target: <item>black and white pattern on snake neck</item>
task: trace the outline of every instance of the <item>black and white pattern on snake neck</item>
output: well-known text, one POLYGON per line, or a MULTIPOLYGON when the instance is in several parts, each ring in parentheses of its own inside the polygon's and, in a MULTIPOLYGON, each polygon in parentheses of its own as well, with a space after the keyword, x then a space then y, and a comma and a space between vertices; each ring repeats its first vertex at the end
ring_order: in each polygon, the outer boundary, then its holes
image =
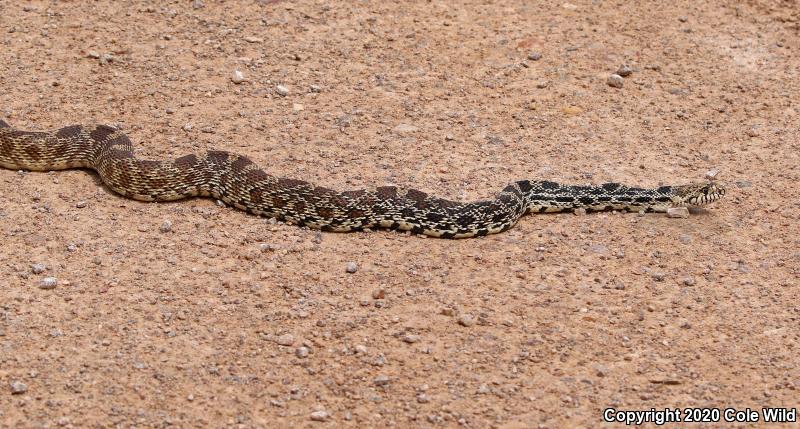
POLYGON ((701 206, 719 199, 726 193, 723 187, 715 183, 703 183, 646 189, 610 183, 593 186, 566 185, 548 181, 521 180, 508 185, 491 200, 463 203, 437 198, 419 190, 389 186, 340 192, 299 180, 277 177, 265 172, 245 156, 223 151, 214 151, 183 156, 174 160, 154 161, 135 158, 130 140, 120 130, 104 125, 73 125, 49 132, 19 131, 0 120, 0 167, 38 171, 84 168, 94 169, 110 189, 124 196, 143 201, 169 201, 195 196, 211 197, 253 214, 271 217, 290 223, 330 231, 345 232, 377 227, 409 231, 441 238, 466 238, 501 232, 511 228, 526 213, 563 212, 582 208, 588 211, 615 210, 665 212, 669 207, 701 206))

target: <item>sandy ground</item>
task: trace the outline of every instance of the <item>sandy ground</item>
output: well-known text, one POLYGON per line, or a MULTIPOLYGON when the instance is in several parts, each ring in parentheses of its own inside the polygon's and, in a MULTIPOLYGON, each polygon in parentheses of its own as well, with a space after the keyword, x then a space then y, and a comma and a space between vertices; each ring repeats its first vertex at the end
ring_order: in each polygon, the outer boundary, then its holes
POLYGON ((0 427, 393 427, 546 428, 603 426, 602 411, 679 407, 797 407, 800 387, 799 227, 800 17, 794 1, 734 3, 724 1, 630 2, 433 2, 217 1, 101 2, 0 1, 0 116, 21 129, 51 129, 74 123, 118 124, 134 139, 141 157, 165 159, 212 148, 242 152, 278 175, 307 179, 340 190, 395 183, 463 201, 489 197, 507 183, 522 178, 578 183, 614 181, 644 186, 698 181, 712 168, 729 187, 725 200, 686 219, 618 214, 527 216, 510 232, 474 240, 437 240, 385 231, 347 234, 320 233, 254 217, 203 198, 159 205, 126 200, 108 191, 93 173, 77 170, 46 173, 0 172, 0 427), (606 79, 623 63, 633 68, 621 89, 609 86, 606 79), (232 83, 233 70, 241 70, 245 82, 232 83))

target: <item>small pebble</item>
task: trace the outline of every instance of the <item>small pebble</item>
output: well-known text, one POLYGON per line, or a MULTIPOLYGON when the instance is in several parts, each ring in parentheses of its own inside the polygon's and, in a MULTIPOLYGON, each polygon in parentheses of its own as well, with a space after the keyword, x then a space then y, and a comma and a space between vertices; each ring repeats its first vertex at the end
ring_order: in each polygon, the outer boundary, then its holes
POLYGON ((319 410, 321 411, 315 411, 311 413, 310 417, 312 421, 325 421, 329 418, 329 414, 325 411, 323 410, 319 410))
POLYGON ((291 346, 294 342, 295 340, 292 334, 286 334, 279 336, 276 340, 277 344, 284 346, 291 346))
POLYGON ((289 90, 286 86, 282 85, 277 85, 275 90, 278 95, 282 96, 286 96, 289 94, 289 90))
POLYGON ((39 288, 42 289, 46 290, 50 290, 55 288, 57 284, 57 279, 53 277, 45 277, 40 281, 39 288))
POLYGON ((87 206, 87 202, 85 201, 80 201, 76 203, 76 208, 85 208, 87 206))
POLYGON ((623 86, 624 81, 623 77, 618 74, 613 74, 608 77, 607 82, 608 85, 615 88, 622 88, 623 86))
POLYGON ((532 52, 528 54, 527 58, 533 61, 537 61, 541 59, 542 57, 541 53, 537 52, 532 52))
POLYGON ((348 262, 346 265, 346 272, 351 274, 357 272, 358 268, 358 265, 354 262, 348 262))
POLYGON ((390 382, 390 378, 386 375, 377 375, 379 376, 375 377, 373 381, 375 385, 380 386, 384 386, 389 384, 390 382))
POLYGON ((34 274, 40 274, 44 272, 47 268, 45 264, 37 263, 35 263, 31 265, 31 269, 34 274))
POLYGON ((26 384, 19 381, 13 381, 10 383, 11 393, 14 394, 22 394, 26 392, 28 388, 26 384))
POLYGON ((705 173, 705 178, 708 180, 715 180, 718 174, 719 174, 719 170, 717 169, 711 169, 705 173))
POLYGON ((380 288, 373 291, 372 296, 372 298, 377 300, 380 299, 384 299, 386 294, 384 289, 380 288))
POLYGON ((231 77, 232 82, 236 84, 240 84, 244 82, 246 79, 244 75, 241 71, 237 70, 234 70, 231 77))
POLYGON ((246 37, 244 37, 244 40, 249 43, 259 43, 263 42, 263 39, 258 37, 250 36, 246 37))
POLYGON ((542 89, 547 88, 549 84, 547 81, 541 81, 536 84, 536 86, 537 88, 542 89))
POLYGON ((671 207, 667 209, 667 217, 672 218, 688 218, 689 216, 689 212, 688 208, 684 207, 671 207))
POLYGON ((630 76, 633 72, 633 69, 629 66, 624 64, 620 66, 616 72, 617 75, 624 77, 630 76))
POLYGON ((420 341, 420 337, 417 335, 411 334, 407 334, 402 337, 403 341, 410 344, 416 343, 420 341))
POLYGON ((577 208, 573 210, 573 214, 577 216, 583 216, 587 214, 586 209, 584 208, 577 208))
POLYGON ((416 398, 418 403, 426 403, 430 402, 430 398, 427 394, 423 393, 419 393, 416 398))
POLYGON ((402 124, 402 123, 397 125, 397 126, 393 128, 393 132, 397 133, 398 134, 404 134, 411 133, 415 132, 419 130, 419 128, 415 126, 407 124, 402 124))
POLYGON ((322 92, 322 87, 318 85, 312 84, 309 88, 311 92, 318 93, 322 92))
POLYGON ((261 243, 257 246, 261 252, 272 252, 280 249, 280 246, 272 244, 266 243, 261 243))
POLYGON ((165 220, 160 226, 159 228, 160 232, 165 233, 171 232, 172 230, 172 222, 169 220, 165 220))
POLYGON ((297 357, 301 358, 305 358, 309 356, 310 351, 307 347, 303 346, 297 348, 295 353, 297 357))
POLYGON ((686 276, 682 281, 684 285, 689 286, 694 286, 696 282, 695 281, 694 277, 690 276, 686 276))
POLYGON ((293 110, 297 112, 302 111, 304 110, 304 106, 303 104, 295 103, 293 105, 293 110))
POLYGON ((474 319, 470 316, 465 314, 458 317, 458 324, 465 327, 470 327, 474 325, 475 323, 474 319))

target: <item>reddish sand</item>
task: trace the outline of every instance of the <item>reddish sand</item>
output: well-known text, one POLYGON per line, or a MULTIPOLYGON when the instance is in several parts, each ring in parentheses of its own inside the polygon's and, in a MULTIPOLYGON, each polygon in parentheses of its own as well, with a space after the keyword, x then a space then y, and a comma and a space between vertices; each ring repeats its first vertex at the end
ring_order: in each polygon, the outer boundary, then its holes
POLYGON ((46 173, 0 172, 0 427, 423 427, 517 428, 598 427, 606 407, 627 410, 673 407, 798 407, 800 240, 798 236, 800 15, 794 1, 599 2, 406 2, 245 1, 101 2, 0 1, 0 117, 23 129, 50 129, 74 123, 100 122, 122 126, 144 158, 169 158, 213 148, 245 153, 274 174, 308 180, 340 190, 395 183, 463 201, 489 197, 514 179, 547 179, 570 183, 617 181, 641 187, 697 181, 714 168, 728 188, 726 199, 685 219, 617 213, 527 216, 507 233, 471 240, 438 240, 384 231, 346 234, 320 233, 251 216, 203 198, 163 204, 130 201, 108 191, 93 173, 77 170, 46 173), (633 69, 621 88, 609 87, 606 80, 624 63, 633 69), (55 289, 40 288, 46 277, 55 277, 55 289), (241 70, 245 82, 232 83, 233 70, 241 70), (172 221, 171 233, 159 230, 165 220, 172 221))

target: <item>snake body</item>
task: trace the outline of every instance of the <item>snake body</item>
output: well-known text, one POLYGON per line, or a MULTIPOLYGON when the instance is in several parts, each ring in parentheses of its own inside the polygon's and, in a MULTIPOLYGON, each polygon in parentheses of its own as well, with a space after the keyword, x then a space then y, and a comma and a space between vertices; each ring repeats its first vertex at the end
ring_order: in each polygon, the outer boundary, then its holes
POLYGON ((14 129, 0 119, 0 167, 38 171, 84 168, 94 169, 110 189, 126 197, 144 201, 169 201, 195 196, 211 197, 256 215, 272 217, 290 223, 328 231, 346 232, 378 227, 409 231, 442 238, 466 238, 501 232, 510 228, 527 212, 562 212, 582 208, 588 211, 615 210, 664 212, 670 207, 705 205, 722 197, 725 189, 713 182, 646 189, 611 183, 594 186, 575 186, 546 181, 521 180, 508 185, 491 200, 463 203, 437 198, 419 190, 389 186, 340 192, 303 181, 269 175, 245 156, 223 151, 209 151, 203 154, 191 154, 172 160, 154 161, 135 158, 130 139, 118 129, 104 125, 75 125, 48 132, 33 132, 14 129))

